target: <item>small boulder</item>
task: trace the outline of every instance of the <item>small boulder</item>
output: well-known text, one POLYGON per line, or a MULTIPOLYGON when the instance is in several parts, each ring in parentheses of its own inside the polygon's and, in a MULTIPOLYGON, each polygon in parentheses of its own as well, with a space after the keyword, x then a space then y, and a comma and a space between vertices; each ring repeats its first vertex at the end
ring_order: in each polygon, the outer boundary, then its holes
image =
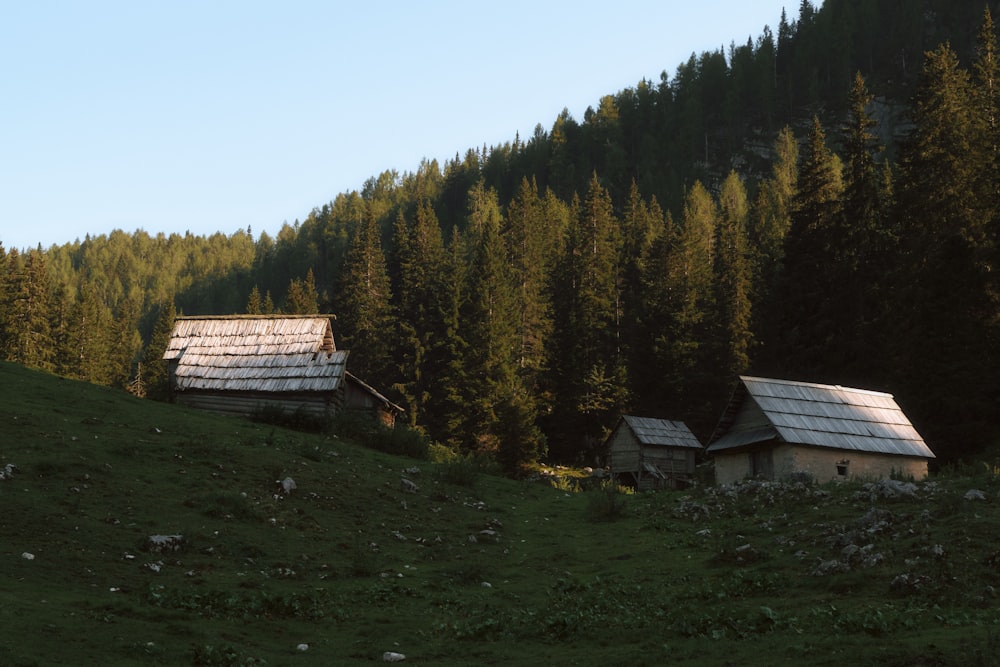
POLYGON ((286 496, 290 495, 293 491, 297 489, 297 485, 294 479, 290 477, 287 477, 283 479, 276 482, 279 485, 281 493, 286 496))
POLYGON ((986 500, 986 496, 981 490, 975 489, 969 489, 964 495, 964 500, 978 500, 982 501, 986 500))

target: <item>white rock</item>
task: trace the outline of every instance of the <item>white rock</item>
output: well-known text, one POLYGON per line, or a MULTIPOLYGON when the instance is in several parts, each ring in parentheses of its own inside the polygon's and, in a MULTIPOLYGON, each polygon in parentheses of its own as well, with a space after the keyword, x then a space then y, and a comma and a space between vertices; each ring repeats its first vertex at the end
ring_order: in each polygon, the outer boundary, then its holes
POLYGON ((22 554, 22 558, 26 560, 34 560, 35 557, 33 553, 27 552, 23 552, 22 554))
POLYGON ((301 652, 305 652, 309 650, 310 646, 306 643, 301 643, 297 645, 296 649, 301 652))
POLYGON ((385 662, 401 662, 407 658, 404 654, 392 651, 385 651, 382 656, 382 660, 385 662))
POLYGON ((297 487, 296 483, 293 478, 287 477, 279 482, 282 491, 284 495, 290 495, 297 487))
POLYGON ((986 500, 985 494, 981 491, 977 489, 971 489, 964 494, 964 499, 969 500, 986 500))

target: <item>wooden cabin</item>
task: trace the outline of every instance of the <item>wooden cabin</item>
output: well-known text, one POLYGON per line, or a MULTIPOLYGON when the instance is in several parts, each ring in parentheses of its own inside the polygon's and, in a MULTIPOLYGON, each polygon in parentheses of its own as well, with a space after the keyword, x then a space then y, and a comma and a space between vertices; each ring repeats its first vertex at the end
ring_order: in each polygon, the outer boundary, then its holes
POLYGON ((894 474, 921 480, 928 474, 928 461, 935 456, 890 394, 838 386, 742 376, 706 451, 714 458, 716 483, 730 484, 746 478, 787 479, 797 474, 804 474, 819 482, 841 479, 887 477, 894 474))
POLYGON ((621 483, 643 490, 666 488, 677 488, 691 482, 695 472, 696 454, 702 450, 703 446, 683 422, 625 415, 620 419, 606 441, 611 476, 621 483))
POLYGON ((390 427, 403 410, 347 370, 348 350, 336 350, 330 316, 239 315, 235 316, 177 317, 164 357, 168 364, 171 396, 177 403, 211 411, 249 416, 259 411, 278 408, 288 413, 302 411, 319 417, 345 410, 367 413, 390 427))

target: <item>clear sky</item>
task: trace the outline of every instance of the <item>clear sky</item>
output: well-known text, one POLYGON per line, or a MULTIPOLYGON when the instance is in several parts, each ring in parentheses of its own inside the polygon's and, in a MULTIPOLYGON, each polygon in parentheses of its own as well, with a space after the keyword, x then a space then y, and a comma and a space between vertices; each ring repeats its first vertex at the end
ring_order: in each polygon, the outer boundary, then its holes
POLYGON ((646 78, 657 83, 665 70, 670 78, 690 55, 756 40, 767 24, 775 35, 783 6, 794 21, 799 0, 508 1, 491 3, 448 1, 219 0, 29 1, 0 3, 0 242, 8 250, 65 243, 114 230, 205 234, 246 229, 271 234, 387 169, 413 173, 424 158, 443 162, 470 149, 530 137, 538 123, 547 131, 564 107, 580 122, 587 107, 646 78))

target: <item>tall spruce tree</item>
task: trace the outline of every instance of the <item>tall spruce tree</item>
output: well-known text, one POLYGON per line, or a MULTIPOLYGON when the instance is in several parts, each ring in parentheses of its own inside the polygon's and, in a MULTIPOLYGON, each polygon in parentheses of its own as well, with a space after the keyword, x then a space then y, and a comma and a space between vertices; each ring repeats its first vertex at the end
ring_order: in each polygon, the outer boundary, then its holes
POLYGON ((337 318, 343 334, 342 346, 351 349, 350 365, 353 373, 378 387, 389 387, 396 378, 391 366, 394 323, 391 289, 381 242, 381 229, 373 208, 369 203, 364 218, 356 228, 350 242, 337 300, 339 304, 337 318))
POLYGON ((719 217, 715 243, 716 247, 715 260, 716 304, 719 322, 717 336, 719 351, 717 371, 720 382, 720 395, 724 393, 722 389, 735 381, 737 376, 747 370, 750 361, 751 329, 751 272, 748 247, 747 226, 749 211, 746 188, 736 172, 731 172, 722 185, 719 198, 719 217))
POLYGON ((139 361, 142 344, 141 336, 136 327, 139 315, 138 306, 134 301, 126 297, 119 303, 118 310, 111 321, 109 335, 108 366, 107 383, 111 386, 124 389, 129 386, 134 376, 136 365, 139 361))
MULTIPOLYGON (((995 26, 988 6, 985 11, 977 41, 977 58, 973 66, 973 80, 976 90, 977 107, 985 129, 986 139, 983 143, 987 150, 981 181, 983 185, 981 197, 989 204, 983 241, 978 248, 977 261, 986 276, 986 287, 991 310, 1000 313, 1000 59, 995 26)), ((988 332, 995 341, 1000 337, 1000 317, 993 319, 988 332)))
MULTIPOLYGON (((439 223, 428 199, 420 199, 410 220, 400 211, 395 228, 394 241, 399 283, 394 289, 399 301, 399 331, 397 351, 400 382, 395 386, 404 398, 411 425, 427 424, 425 417, 434 394, 439 388, 436 384, 436 371, 431 354, 433 347, 447 335, 444 322, 446 279, 446 259, 439 223)), ((431 424, 429 428, 443 428, 442 424, 431 424)))
POLYGON ((784 257, 784 241, 791 224, 791 210, 797 193, 799 146, 791 128, 786 126, 779 132, 774 144, 771 176, 760 185, 749 222, 748 234, 752 257, 755 302, 762 303, 774 288, 784 257))
POLYGON ((49 311, 49 281, 44 254, 39 250, 32 250, 25 255, 22 263, 17 252, 12 250, 7 262, 8 276, 4 298, 6 321, 3 352, 6 359, 30 367, 51 369, 54 350, 50 334, 49 311))
POLYGON ((831 352, 840 316, 829 293, 841 287, 830 282, 835 274, 831 264, 841 242, 842 226, 841 199, 843 188, 841 160, 827 147, 825 133, 818 118, 814 117, 799 166, 796 197, 793 201, 792 223, 785 240, 784 265, 780 288, 775 298, 780 306, 780 315, 777 319, 776 339, 770 346, 770 353, 778 356, 779 372, 792 377, 815 376, 828 369, 827 359, 831 352))
POLYGON ((168 399, 170 395, 168 367, 167 363, 163 358, 170 340, 177 315, 173 298, 157 306, 158 312, 155 324, 150 339, 143 352, 142 365, 147 398, 164 401, 168 399))
POLYGON ((621 342, 621 301, 619 287, 620 234, 618 221, 613 214, 610 197, 594 174, 584 202, 574 201, 566 246, 556 271, 554 284, 555 326, 550 357, 552 361, 551 386, 555 396, 552 418, 552 453, 561 459, 590 458, 596 445, 603 439, 627 401, 626 367, 621 342))
POLYGON ((535 422, 536 414, 531 393, 525 385, 519 366, 521 350, 520 307, 516 276, 507 245, 501 235, 503 224, 495 191, 485 189, 481 181, 469 193, 469 228, 477 230, 471 268, 466 337, 469 343, 466 368, 468 385, 467 405, 471 421, 469 425, 476 449, 493 453, 510 473, 537 459, 543 448, 543 440, 535 422), (512 419, 521 421, 517 424, 505 423, 512 419))
POLYGON ((714 272, 719 211, 711 195, 700 181, 696 181, 686 195, 680 228, 668 260, 666 283, 670 294, 668 298, 668 318, 665 322, 667 340, 666 357, 664 364, 669 391, 667 404, 676 406, 686 414, 693 428, 704 430, 713 419, 716 383, 711 344, 715 309, 714 272))
POLYGON ((520 340, 518 356, 518 364, 528 386, 537 387, 539 376, 546 363, 546 344, 552 329, 552 307, 548 284, 562 231, 561 221, 547 218, 543 201, 539 196, 536 184, 524 179, 508 208, 505 220, 506 230, 504 235, 508 248, 514 278, 517 282, 519 312, 517 318, 520 340))
POLYGON ((902 148, 898 193, 901 242, 906 270, 898 286, 895 339, 899 353, 899 386, 921 413, 934 417, 926 435, 933 438, 946 431, 959 436, 938 450, 945 457, 963 455, 974 439, 961 434, 996 408, 994 402, 984 396, 996 390, 996 340, 991 338, 988 320, 992 312, 981 258, 991 216, 989 197, 984 196, 983 175, 989 171, 990 144, 987 120, 980 111, 979 97, 968 73, 959 66, 958 58, 947 43, 928 53, 913 110, 914 130, 902 148), (982 391, 971 397, 962 388, 978 386, 982 391))
POLYGON ((838 335, 847 382, 856 383, 884 376, 884 371, 878 370, 889 356, 884 347, 887 337, 884 328, 888 315, 886 308, 889 298, 888 267, 897 266, 894 238, 889 226, 889 184, 884 181, 888 172, 880 171, 877 161, 882 149, 876 133, 877 122, 871 114, 872 96, 868 91, 863 77, 857 73, 848 96, 848 121, 844 129, 845 175, 840 242, 832 247, 829 259, 833 269, 830 282, 836 310, 840 313, 838 335))
POLYGON ((96 384, 109 384, 112 376, 110 360, 112 315, 106 305, 101 301, 92 285, 84 282, 79 291, 77 299, 71 310, 67 328, 66 347, 59 355, 68 363, 68 376, 96 384))

